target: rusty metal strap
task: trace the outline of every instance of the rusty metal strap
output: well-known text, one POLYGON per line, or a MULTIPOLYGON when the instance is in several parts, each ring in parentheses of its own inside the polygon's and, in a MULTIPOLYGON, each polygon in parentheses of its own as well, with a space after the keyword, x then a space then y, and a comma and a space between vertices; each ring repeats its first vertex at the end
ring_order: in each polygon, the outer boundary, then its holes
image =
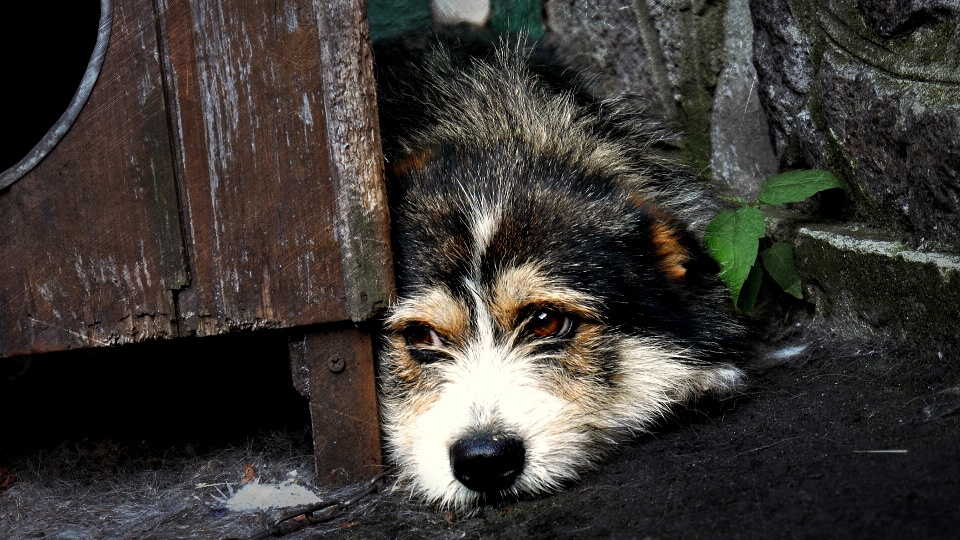
POLYGON ((38 143, 16 164, 0 174, 0 190, 7 188, 29 172, 55 147, 70 128, 86 103, 98 78, 108 46, 110 39, 113 16, 113 0, 101 0, 101 13, 97 41, 80 84, 70 104, 66 110, 38 143))

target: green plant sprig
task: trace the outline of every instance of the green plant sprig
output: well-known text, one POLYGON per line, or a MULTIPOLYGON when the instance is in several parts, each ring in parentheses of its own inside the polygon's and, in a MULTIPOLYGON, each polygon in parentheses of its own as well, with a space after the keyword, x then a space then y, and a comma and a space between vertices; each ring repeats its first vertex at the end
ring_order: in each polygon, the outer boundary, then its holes
POLYGON ((761 266, 784 291, 798 299, 802 298, 801 280, 795 261, 793 249, 789 244, 777 242, 760 254, 759 249, 760 239, 766 237, 766 215, 761 208, 762 205, 779 205, 802 201, 821 191, 835 188, 848 189, 833 173, 822 170, 799 170, 786 172, 775 176, 764 182, 756 199, 752 201, 740 198, 725 198, 729 202, 742 205, 739 209, 721 212, 707 226, 704 241, 709 253, 720 266, 720 278, 728 287, 734 304, 747 313, 752 312, 759 292, 763 272, 761 266))

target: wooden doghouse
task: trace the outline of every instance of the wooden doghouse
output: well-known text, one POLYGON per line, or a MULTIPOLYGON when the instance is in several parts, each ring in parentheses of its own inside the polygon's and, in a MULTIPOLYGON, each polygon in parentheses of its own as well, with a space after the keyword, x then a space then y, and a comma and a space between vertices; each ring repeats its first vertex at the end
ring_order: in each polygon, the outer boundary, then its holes
POLYGON ((226 333, 288 328, 295 385, 310 398, 318 471, 329 483, 372 476, 381 464, 371 334, 365 323, 388 303, 393 291, 392 262, 368 33, 363 1, 163 0, 102 0, 101 30, 94 56, 72 106, 32 152, 0 177, 0 358, 165 339, 192 339, 226 333))

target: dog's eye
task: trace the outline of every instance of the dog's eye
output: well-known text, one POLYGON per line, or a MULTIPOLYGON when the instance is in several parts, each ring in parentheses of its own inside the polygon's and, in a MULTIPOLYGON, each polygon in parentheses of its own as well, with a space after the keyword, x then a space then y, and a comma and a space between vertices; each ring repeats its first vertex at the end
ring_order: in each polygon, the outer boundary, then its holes
POLYGON ((431 328, 427 326, 413 326, 403 331, 407 341, 411 346, 420 348, 427 347, 443 347, 443 344, 436 332, 431 328))
POLYGON ((547 337, 560 338, 565 336, 572 330, 574 323, 572 318, 557 312, 550 310, 538 310, 533 313, 527 327, 528 331, 538 337, 547 337))

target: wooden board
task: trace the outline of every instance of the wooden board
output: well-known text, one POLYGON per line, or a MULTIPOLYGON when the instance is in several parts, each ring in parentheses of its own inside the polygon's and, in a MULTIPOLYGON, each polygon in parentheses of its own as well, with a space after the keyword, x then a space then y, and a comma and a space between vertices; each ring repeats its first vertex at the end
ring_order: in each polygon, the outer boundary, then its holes
POLYGON ((263 1, 123 0, 116 3, 112 37, 99 81, 73 128, 39 166, 0 195, 0 357, 172 337, 365 320, 388 302, 393 289, 388 214, 383 183, 371 59, 362 2, 263 1))
POLYGON ((277 3, 270 1, 230 0, 215 2, 161 0, 161 19, 183 210, 184 227, 192 277, 190 286, 178 292, 182 334, 210 335, 237 329, 277 328, 344 320, 363 320, 386 302, 392 289, 387 213, 382 185, 375 113, 368 103, 353 103, 336 97, 357 80, 324 80, 321 74, 323 48, 331 48, 330 37, 320 33, 316 5, 308 1, 277 3), (350 150, 372 165, 361 171, 336 153, 359 139, 364 147, 350 150), (331 105, 355 114, 346 131, 334 122, 345 111, 326 112, 331 105))
POLYGON ((152 1, 131 0, 116 3, 111 44, 96 88, 68 134, 36 168, 0 194, 0 357, 172 337, 177 334, 175 305, 172 293, 187 283, 161 71, 159 64, 152 1))
POLYGON ((382 468, 375 380, 371 334, 368 330, 348 325, 331 325, 291 338, 290 351, 295 380, 300 380, 307 386, 298 389, 309 394, 318 479, 327 485, 344 485, 375 476, 382 468))
POLYGON ((169 0, 117 0, 112 27, 114 32, 98 82, 74 126, 38 167, 0 194, 0 357, 173 338, 272 328, 290 329, 296 383, 310 395, 319 472, 331 484, 372 476, 381 463, 371 333, 356 327, 388 303, 393 292, 392 261, 370 51, 363 1, 169 0), (342 370, 329 369, 331 353, 345 363, 342 370))

